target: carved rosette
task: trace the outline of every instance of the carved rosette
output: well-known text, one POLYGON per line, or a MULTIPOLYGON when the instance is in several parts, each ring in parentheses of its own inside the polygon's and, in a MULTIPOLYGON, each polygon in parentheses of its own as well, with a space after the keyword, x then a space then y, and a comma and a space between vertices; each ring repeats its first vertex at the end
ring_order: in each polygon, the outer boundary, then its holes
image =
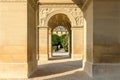
MULTIPOLYGON (((83 14, 80 8, 64 8, 64 10, 71 14, 74 18, 76 22, 76 25, 74 26, 83 26, 83 14)), ((45 25, 45 21, 48 15, 53 12, 57 10, 63 10, 63 8, 40 8, 39 11, 39 17, 40 21, 39 19, 40 23, 39 21, 40 25, 40 26, 44 26, 45 25)))

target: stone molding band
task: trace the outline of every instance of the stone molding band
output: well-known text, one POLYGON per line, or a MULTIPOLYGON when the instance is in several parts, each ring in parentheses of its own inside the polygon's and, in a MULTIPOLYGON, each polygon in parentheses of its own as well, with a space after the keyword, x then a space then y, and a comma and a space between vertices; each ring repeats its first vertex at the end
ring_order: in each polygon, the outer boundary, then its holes
POLYGON ((75 26, 71 27, 71 29, 78 28, 83 28, 85 26, 75 26))

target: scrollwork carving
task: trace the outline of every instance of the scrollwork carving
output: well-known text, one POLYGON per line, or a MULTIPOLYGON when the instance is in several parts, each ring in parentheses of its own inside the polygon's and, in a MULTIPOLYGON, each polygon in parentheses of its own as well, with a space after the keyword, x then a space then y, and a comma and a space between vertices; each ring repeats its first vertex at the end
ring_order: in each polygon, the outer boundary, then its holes
POLYGON ((52 12, 53 10, 54 9, 46 8, 41 8, 39 12, 40 21, 40 25, 43 26, 44 26, 45 20, 48 14, 52 12))
POLYGON ((83 15, 81 10, 79 9, 81 8, 70 8, 69 11, 73 16, 76 22, 76 26, 82 26, 83 24, 83 15))
MULTIPOLYGON (((76 22, 76 25, 74 26, 83 26, 83 14, 80 8, 64 8, 64 10, 69 12, 74 18, 76 22)), ((38 21, 40 21, 40 25, 43 26, 45 25, 45 21, 48 14, 52 13, 52 12, 57 10, 61 10, 63 8, 40 8, 39 13, 40 20, 38 21)))

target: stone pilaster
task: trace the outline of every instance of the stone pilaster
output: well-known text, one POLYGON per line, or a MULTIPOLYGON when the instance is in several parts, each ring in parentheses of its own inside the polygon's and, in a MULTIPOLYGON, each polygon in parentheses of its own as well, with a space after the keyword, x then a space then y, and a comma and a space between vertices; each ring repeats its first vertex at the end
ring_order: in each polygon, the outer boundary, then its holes
POLYGON ((49 30, 49 34, 48 32, 49 38, 49 58, 53 57, 52 56, 52 32, 50 28, 49 30))
POLYGON ((39 60, 48 60, 48 55, 49 45, 48 40, 49 42, 48 33, 48 27, 39 27, 39 60))
POLYGON ((119 41, 120 25, 119 20, 120 22, 120 15, 118 15, 120 11, 120 5, 119 7, 120 1, 116 1, 112 0, 108 1, 107 0, 103 1, 97 0, 93 0, 93 4, 94 8, 93 7, 94 17, 93 15, 94 21, 93 19, 94 23, 94 34, 93 38, 94 43, 93 50, 94 50, 93 55, 93 76, 95 80, 98 80, 100 78, 103 80, 103 79, 110 80, 114 79, 119 80, 120 76, 120 45, 119 41))
POLYGON ((71 28, 72 33, 70 34, 72 35, 71 39, 72 43, 71 42, 72 48, 72 58, 75 59, 82 59, 83 54, 84 50, 83 51, 84 46, 83 48, 84 45, 83 40, 84 39, 83 34, 83 27, 77 26, 75 26, 71 28))

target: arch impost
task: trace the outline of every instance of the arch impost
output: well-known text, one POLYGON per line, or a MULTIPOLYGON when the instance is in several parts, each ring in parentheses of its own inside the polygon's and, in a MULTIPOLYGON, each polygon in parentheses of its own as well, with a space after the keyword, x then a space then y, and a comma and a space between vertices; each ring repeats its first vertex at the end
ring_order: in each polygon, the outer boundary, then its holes
POLYGON ((72 26, 71 29, 74 28, 72 29, 77 28, 83 28, 85 26, 72 26))
POLYGON ((48 26, 36 26, 39 28, 48 28, 48 26))

